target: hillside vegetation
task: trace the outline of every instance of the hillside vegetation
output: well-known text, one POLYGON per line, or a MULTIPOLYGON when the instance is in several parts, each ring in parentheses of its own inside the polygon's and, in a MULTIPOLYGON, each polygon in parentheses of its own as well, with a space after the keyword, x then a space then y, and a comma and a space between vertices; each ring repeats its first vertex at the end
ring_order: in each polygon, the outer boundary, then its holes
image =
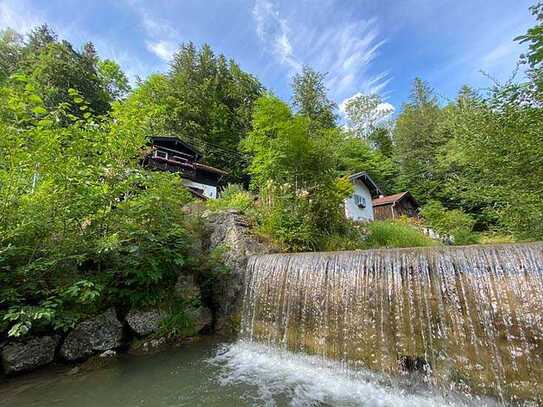
POLYGON ((420 233, 421 226, 404 221, 357 225, 345 220, 343 200, 353 192, 346 176, 365 170, 388 194, 408 189, 423 206, 424 224, 460 243, 543 239, 543 128, 542 5, 533 8, 538 25, 516 40, 527 43, 530 51, 520 62, 525 74, 519 82, 497 83, 483 93, 463 86, 455 100, 440 104, 432 89, 422 79, 414 79, 412 95, 394 120, 373 115, 381 99, 376 95, 361 95, 348 102, 346 127, 337 115, 336 105, 328 98, 324 75, 305 66, 292 80, 293 102, 291 106, 266 90, 258 79, 206 45, 183 44, 171 61, 169 72, 142 79, 132 88, 117 62, 100 58, 90 41, 79 51, 44 24, 25 37, 9 29, 0 34, 0 216, 0 331, 3 335, 18 336, 42 330, 68 330, 80 319, 112 305, 125 308, 159 303, 171 289, 180 270, 210 272, 200 253, 202 233, 200 220, 182 209, 192 200, 177 175, 143 170, 140 164, 150 135, 177 135, 201 150, 207 163, 230 171, 226 181, 232 184, 220 200, 208 203, 208 210, 237 209, 251 218, 256 230, 289 251, 418 246, 437 244, 420 233))

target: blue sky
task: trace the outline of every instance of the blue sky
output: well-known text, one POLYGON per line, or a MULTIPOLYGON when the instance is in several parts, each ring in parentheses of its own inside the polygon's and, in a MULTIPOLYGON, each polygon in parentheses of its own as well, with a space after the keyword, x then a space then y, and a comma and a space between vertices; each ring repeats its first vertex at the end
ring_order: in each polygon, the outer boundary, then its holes
POLYGON ((10 26, 21 32, 28 32, 34 25, 47 22, 64 38, 79 46, 89 39, 94 42, 101 56, 115 59, 132 79, 167 70, 169 57, 179 43, 190 41, 200 44, 207 42, 218 52, 233 58, 246 70, 257 76, 266 87, 285 100, 290 100, 290 78, 304 63, 326 73, 330 95, 338 104, 358 92, 378 92, 397 109, 408 98, 412 80, 418 76, 428 81, 444 102, 454 96, 461 85, 469 84, 477 88, 487 88, 492 82, 479 71, 484 71, 501 82, 509 78, 523 49, 512 40, 535 23, 528 9, 534 0, 256 0, 182 0, 174 1, 102 0, 86 1, 64 0, 0 0, 0 28, 10 26))

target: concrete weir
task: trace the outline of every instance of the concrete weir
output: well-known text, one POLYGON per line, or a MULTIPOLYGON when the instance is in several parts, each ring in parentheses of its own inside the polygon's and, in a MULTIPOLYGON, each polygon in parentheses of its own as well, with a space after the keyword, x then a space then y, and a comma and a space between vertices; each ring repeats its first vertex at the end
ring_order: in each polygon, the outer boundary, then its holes
POLYGON ((392 375, 404 375, 414 371, 439 388, 495 397, 503 402, 520 401, 543 402, 543 243, 527 244, 380 250, 345 252, 260 255, 250 257, 245 275, 241 331, 242 340, 261 343, 271 348, 307 353, 338 361, 347 369, 365 368, 392 375))

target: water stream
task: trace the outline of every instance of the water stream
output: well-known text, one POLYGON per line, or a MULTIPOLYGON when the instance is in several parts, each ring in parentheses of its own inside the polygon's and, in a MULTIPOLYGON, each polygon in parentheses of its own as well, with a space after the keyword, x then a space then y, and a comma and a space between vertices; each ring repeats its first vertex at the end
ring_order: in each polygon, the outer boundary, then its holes
POLYGON ((203 406, 311 406, 368 407, 493 406, 505 404, 533 406, 543 405, 543 243, 516 245, 391 250, 258 256, 250 259, 244 289, 241 339, 233 343, 224 343, 212 338, 154 355, 139 356, 119 355, 105 368, 68 374, 70 367, 54 366, 0 383, 0 407, 203 406))
POLYGON ((259 343, 274 351, 290 351, 318 356, 325 363, 330 360, 337 361, 340 371, 353 372, 367 370, 394 377, 413 376, 412 371, 430 386, 445 394, 451 390, 473 397, 479 395, 492 397, 503 403, 513 402, 543 404, 543 243, 534 244, 386 250, 354 252, 283 254, 257 256, 250 259, 246 280, 242 321, 242 336, 246 341, 259 343))

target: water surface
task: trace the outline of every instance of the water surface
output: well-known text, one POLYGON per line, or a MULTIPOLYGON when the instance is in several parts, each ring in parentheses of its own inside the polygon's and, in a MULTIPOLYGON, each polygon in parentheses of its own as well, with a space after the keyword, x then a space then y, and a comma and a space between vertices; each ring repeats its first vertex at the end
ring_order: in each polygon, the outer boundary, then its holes
MULTIPOLYGON (((67 374, 68 368, 51 368, 13 379, 0 385, 0 407, 13 407, 57 406, 61 407, 174 406, 398 406, 457 406, 470 405, 469 400, 456 398, 452 395, 435 395, 422 385, 408 389, 394 384, 385 378, 365 371, 353 372, 345 369, 337 362, 323 360, 317 357, 283 351, 273 350, 263 345, 243 342, 226 343, 208 340, 157 354, 144 356, 122 355, 108 367, 72 375, 67 374)), ((479 400, 473 405, 486 405, 479 400)))

